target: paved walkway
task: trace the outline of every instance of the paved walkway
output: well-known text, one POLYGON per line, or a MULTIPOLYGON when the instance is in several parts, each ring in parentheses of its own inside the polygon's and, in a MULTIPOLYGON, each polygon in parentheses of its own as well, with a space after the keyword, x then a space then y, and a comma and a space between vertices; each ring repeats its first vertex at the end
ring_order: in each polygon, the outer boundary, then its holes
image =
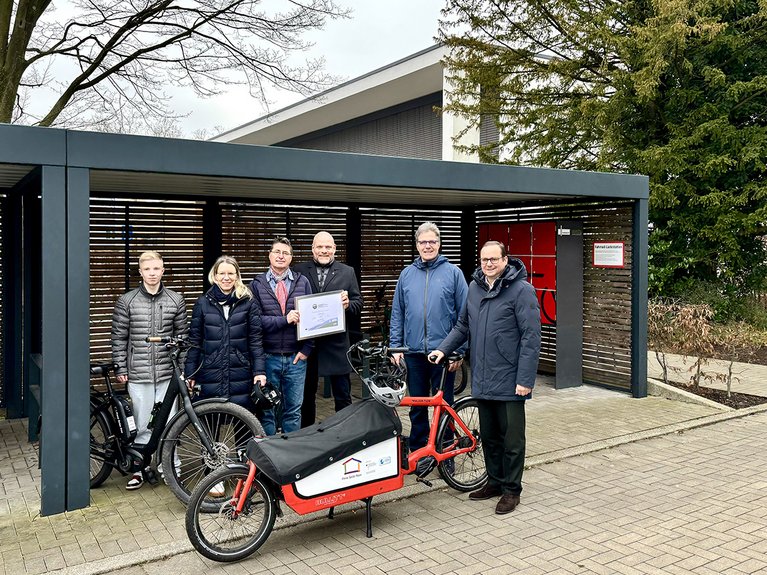
POLYGON ((452 573, 464 575, 498 575, 585 574, 626 575, 666 574, 735 575, 767 573, 767 454, 763 440, 767 414, 763 413, 600 451, 535 467, 526 472, 522 504, 510 515, 498 516, 493 513, 495 501, 474 502, 448 488, 374 507, 372 540, 364 537, 364 514, 358 513, 314 521, 274 532, 259 552, 235 565, 225 566, 205 560, 192 551, 168 559, 116 571, 116 575, 152 575, 165 573, 246 574, 337 574, 396 575, 452 573))
MULTIPOLYGON (((338 513, 336 521, 310 521, 324 517, 324 513, 302 518, 287 513, 260 554, 227 569, 226 573, 508 573, 512 570, 523 573, 767 573, 767 484, 762 474, 767 467, 767 450, 763 449, 767 405, 733 412, 654 397, 635 399, 623 393, 589 386, 555 391, 549 378, 540 378, 534 400, 528 404, 528 468, 522 506, 509 517, 495 517, 491 502, 474 503, 435 480, 433 490, 412 483, 390 497, 377 498, 374 508, 374 539, 364 538, 364 513, 338 513), (394 497, 407 500, 388 503, 394 497)), ((125 480, 116 473, 103 487, 92 491, 92 507, 50 517, 39 518, 39 474, 34 446, 25 443, 24 421, 0 422, 0 575, 58 572, 62 575, 105 573, 123 569, 126 574, 165 573, 225 572, 190 552, 183 526, 183 507, 164 486, 146 486, 137 492, 124 491, 125 480)), ((331 402, 324 399, 320 406, 326 415, 331 402)))

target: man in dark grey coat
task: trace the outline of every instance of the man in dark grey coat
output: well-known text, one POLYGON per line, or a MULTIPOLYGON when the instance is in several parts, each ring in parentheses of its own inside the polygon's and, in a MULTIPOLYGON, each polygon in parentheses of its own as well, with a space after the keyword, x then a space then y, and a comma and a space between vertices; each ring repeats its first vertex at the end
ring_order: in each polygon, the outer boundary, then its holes
MULTIPOLYGON (((126 383, 131 398, 137 431, 136 443, 147 443, 151 435, 147 426, 154 403, 162 401, 171 380, 173 368, 168 351, 164 347, 146 342, 146 336, 182 336, 188 332, 187 313, 183 296, 165 287, 161 282, 164 271, 162 256, 154 251, 146 251, 139 256, 139 271, 142 281, 138 287, 120 296, 115 305, 112 321, 111 340, 113 361, 116 365, 116 378, 121 383, 126 383)), ((137 473, 128 480, 127 489, 139 489, 143 484, 143 474, 137 473)))
POLYGON ((525 400, 530 399, 535 382, 541 343, 540 309, 534 288, 526 281, 527 273, 521 261, 508 258, 506 248, 501 242, 489 241, 481 249, 480 266, 473 275, 467 302, 455 327, 435 351, 429 354, 430 361, 437 363, 469 339, 472 362, 472 394, 478 401, 481 438, 488 477, 488 485, 468 495, 471 500, 482 500, 500 496, 496 509, 497 514, 510 513, 519 504, 525 455, 525 400))
POLYGON ((333 238, 329 233, 322 231, 315 235, 312 246, 313 260, 297 265, 293 268, 308 278, 314 294, 341 290, 341 300, 346 312, 346 330, 340 333, 330 334, 315 338, 315 351, 308 359, 303 401, 301 411, 301 427, 308 427, 316 422, 316 398, 319 376, 329 376, 336 412, 352 404, 350 376, 352 369, 347 359, 346 354, 350 344, 348 332, 351 316, 360 316, 363 302, 354 268, 335 260, 336 245, 333 238))

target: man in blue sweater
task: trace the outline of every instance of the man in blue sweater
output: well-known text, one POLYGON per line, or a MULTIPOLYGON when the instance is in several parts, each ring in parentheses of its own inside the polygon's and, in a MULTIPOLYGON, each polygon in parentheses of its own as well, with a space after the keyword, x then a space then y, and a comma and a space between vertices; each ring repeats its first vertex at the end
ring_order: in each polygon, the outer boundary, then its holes
MULTIPOLYGON (((441 343, 456 323, 468 293, 468 286, 460 269, 439 253, 441 239, 438 227, 430 222, 424 222, 417 230, 415 236, 419 257, 401 272, 395 291, 392 307, 390 326, 390 347, 407 347, 410 351, 405 354, 393 354, 393 361, 398 364, 403 360, 407 366, 409 394, 413 396, 427 396, 438 388, 443 369, 428 362, 427 353, 441 343)), ((409 445, 411 452, 426 445, 429 433, 428 407, 412 407, 410 411, 411 428, 409 445)), ((446 401, 452 405, 455 370, 460 368, 460 362, 451 363, 445 385, 444 396, 446 401)), ((431 457, 420 460, 417 472, 421 477, 433 469, 435 461, 431 457)))

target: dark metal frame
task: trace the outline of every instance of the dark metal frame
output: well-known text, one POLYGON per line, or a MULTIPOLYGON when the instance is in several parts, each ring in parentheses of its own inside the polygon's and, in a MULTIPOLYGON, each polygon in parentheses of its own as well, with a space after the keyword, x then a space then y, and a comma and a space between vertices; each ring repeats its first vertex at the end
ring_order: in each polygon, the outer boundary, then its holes
MULTIPOLYGON (((43 516, 83 507, 89 504, 88 457, 89 324, 88 320, 89 260, 88 226, 91 170, 130 171, 146 174, 181 174, 211 178, 243 178, 338 185, 377 186, 369 195, 361 194, 353 206, 374 205, 382 187, 432 190, 476 193, 479 200, 484 192, 522 193, 539 195, 623 199, 634 200, 634 238, 632 315, 632 394, 637 398, 646 395, 647 220, 648 178, 638 176, 394 158, 289 149, 117 135, 0 125, 0 176, 6 167, 29 166, 30 175, 10 189, 5 214, 16 227, 8 234, 3 263, 7 278, 3 296, 6 303, 6 382, 23 382, 22 393, 13 396, 29 398, 31 352, 35 352, 35 305, 41 300, 41 408, 43 419, 41 446, 43 516), (40 228, 24 226, 25 253, 18 257, 22 214, 28 223, 35 219, 33 205, 40 194, 40 228), (40 262, 35 262, 34 236, 40 240, 40 262), (38 289, 35 274, 41 273, 38 289)), ((470 273, 476 258, 473 209, 462 206, 462 231, 465 241, 462 250, 463 269, 470 273)), ((348 262, 359 269, 360 253, 353 249, 365 239, 359 236, 359 212, 351 209, 348 225, 348 262)), ((214 215, 218 197, 209 197, 213 230, 205 248, 206 266, 217 254, 214 215)), ((413 197, 412 204, 425 203, 413 197)))

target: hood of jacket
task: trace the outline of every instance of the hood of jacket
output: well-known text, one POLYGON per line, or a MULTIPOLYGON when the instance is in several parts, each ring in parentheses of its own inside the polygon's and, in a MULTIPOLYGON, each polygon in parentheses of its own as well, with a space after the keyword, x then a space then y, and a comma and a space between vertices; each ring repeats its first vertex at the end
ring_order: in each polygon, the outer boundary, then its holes
MULTIPOLYGON (((506 267, 494 284, 495 292, 503 282, 507 284, 518 279, 526 280, 528 275, 523 263, 518 258, 510 258, 506 267)), ((472 279, 480 286, 487 290, 488 288, 484 273, 482 272, 481 266, 476 269, 472 275, 472 279)))

